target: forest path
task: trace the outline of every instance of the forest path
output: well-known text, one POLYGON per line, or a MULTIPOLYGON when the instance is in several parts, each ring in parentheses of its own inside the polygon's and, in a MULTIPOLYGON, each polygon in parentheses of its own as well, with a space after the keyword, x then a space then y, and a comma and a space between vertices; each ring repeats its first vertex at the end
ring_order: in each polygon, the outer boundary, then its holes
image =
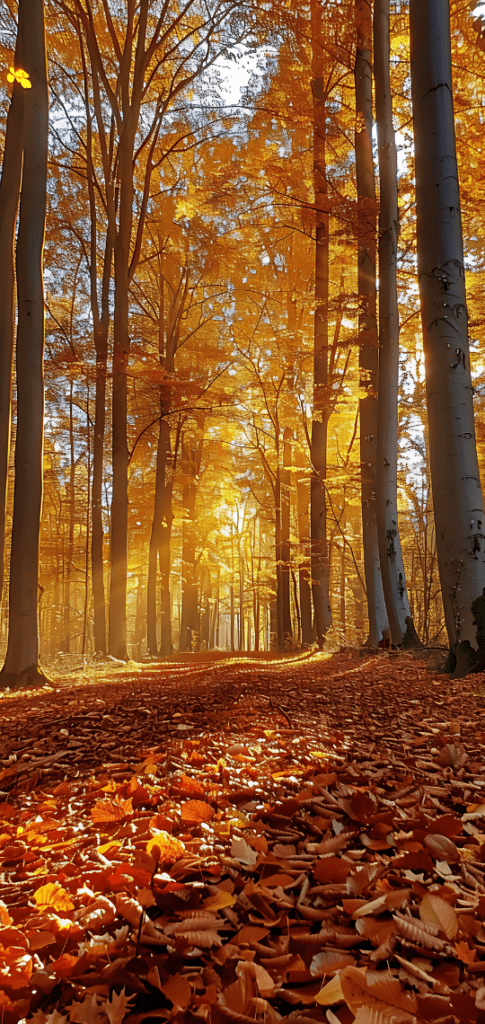
POLYGON ((406 653, 344 651, 329 657, 319 654, 270 659, 193 657, 157 665, 116 667, 105 673, 61 677, 48 689, 2 694, 0 701, 0 1001, 5 1024, 14 1024, 36 1010, 35 1024, 50 1023, 49 1011, 57 1006, 64 1019, 138 1023, 147 1019, 220 1022, 231 1019, 351 1022, 359 1006, 396 1006, 407 1020, 485 1021, 485 970, 485 675, 456 680, 428 673, 425 663, 406 653), (332 1011, 314 1001, 321 987, 338 969, 341 986, 322 998, 332 1011), (355 969, 381 969, 377 997, 371 976, 355 969), (132 998, 127 1007, 116 1004, 121 988, 132 998), (151 878, 159 857, 168 874, 151 878))

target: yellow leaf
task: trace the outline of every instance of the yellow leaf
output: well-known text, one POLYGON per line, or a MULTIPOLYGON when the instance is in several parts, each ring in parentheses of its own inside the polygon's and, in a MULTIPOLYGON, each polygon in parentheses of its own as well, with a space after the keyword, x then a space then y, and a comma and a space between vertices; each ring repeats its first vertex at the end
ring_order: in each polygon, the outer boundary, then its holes
POLYGON ((70 894, 57 883, 49 883, 39 888, 33 895, 39 911, 53 910, 57 912, 72 910, 74 907, 70 894))
POLYGON ((206 898, 203 902, 206 909, 210 909, 212 911, 216 911, 232 905, 236 902, 237 896, 226 891, 222 890, 217 893, 206 898))
POLYGON ((314 1000, 321 1005, 328 1006, 344 1000, 344 999, 338 972, 326 985, 324 985, 314 1000))
POLYGON ((151 854, 157 862, 159 861, 172 863, 181 857, 185 851, 185 846, 181 841, 175 838, 165 831, 161 831, 156 833, 148 842, 146 848, 147 853, 151 854))
POLYGON ((25 89, 29 89, 33 86, 30 81, 28 73, 21 69, 15 69, 14 67, 10 67, 7 76, 7 81, 11 83, 16 81, 25 89))
POLYGON ((112 840, 102 845, 97 847, 97 852, 102 855, 106 855, 109 850, 113 855, 122 845, 122 841, 112 840))

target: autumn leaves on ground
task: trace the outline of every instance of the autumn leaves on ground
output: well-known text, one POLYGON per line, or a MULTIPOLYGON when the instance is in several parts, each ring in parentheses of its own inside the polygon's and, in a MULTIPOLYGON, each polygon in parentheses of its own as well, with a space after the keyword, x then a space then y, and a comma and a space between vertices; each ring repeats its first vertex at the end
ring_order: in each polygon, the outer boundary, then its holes
POLYGON ((481 675, 458 681, 434 674, 409 654, 348 652, 332 655, 293 656, 284 660, 182 660, 159 666, 130 666, 103 674, 56 680, 52 689, 1 695, 0 792, 0 1004, 3 1024, 27 1020, 42 1024, 135 1024, 147 1020, 187 1022, 279 1021, 375 1024, 485 1022, 485 772, 485 681, 481 675))

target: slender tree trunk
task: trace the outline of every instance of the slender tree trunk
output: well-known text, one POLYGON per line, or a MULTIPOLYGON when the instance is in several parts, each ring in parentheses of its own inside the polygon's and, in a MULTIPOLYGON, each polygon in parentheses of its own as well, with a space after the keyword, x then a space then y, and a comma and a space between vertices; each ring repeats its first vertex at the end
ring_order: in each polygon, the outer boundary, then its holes
POLYGON ((292 433, 290 429, 286 428, 284 434, 282 479, 281 484, 281 529, 282 593, 283 635, 285 640, 292 637, 293 633, 291 614, 290 589, 291 554, 290 538, 291 484, 292 444, 291 446, 292 433))
MULTIPOLYGON (((171 506, 171 482, 167 481, 167 470, 170 457, 170 425, 163 417, 160 422, 157 452, 154 513, 150 538, 147 592, 147 630, 148 652, 152 657, 156 657, 158 653, 156 603, 157 571, 157 560, 160 555, 160 569, 162 577, 161 594, 169 598, 166 561, 168 556, 168 576, 170 572, 170 537, 172 513, 171 506), (168 532, 168 542, 165 536, 168 532)), ((162 633, 160 653, 164 655, 171 653, 171 637, 169 650, 167 634, 170 630, 170 607, 162 599, 162 633)))
POLYGON ((245 650, 245 633, 244 610, 244 563, 241 545, 241 537, 239 534, 238 539, 238 554, 239 576, 239 629, 238 646, 240 651, 245 650))
POLYGON ((182 461, 185 478, 183 487, 182 500, 185 516, 183 523, 182 544, 182 611, 179 648, 180 652, 191 651, 193 642, 198 646, 200 626, 199 620, 198 591, 196 572, 196 538, 197 534, 196 503, 197 484, 196 479, 197 468, 196 459, 196 452, 185 443, 182 447, 182 461))
POLYGON ((276 630, 278 647, 279 651, 284 651, 284 614, 283 591, 282 545, 282 520, 281 497, 281 470, 279 465, 278 465, 274 487, 275 509, 275 544, 276 566, 276 630))
POLYGON ((90 504, 91 482, 91 449, 90 426, 90 406, 89 379, 87 385, 86 412, 87 463, 87 482, 86 505, 86 516, 85 525, 86 529, 85 552, 84 565, 85 563, 85 580, 83 610, 82 657, 84 657, 86 649, 86 643, 88 632, 89 587, 89 563, 90 541, 90 527, 91 513, 90 504))
POLYGON ((465 674, 474 660, 472 649, 478 647, 472 603, 480 598, 485 587, 485 516, 477 461, 468 339, 468 329, 459 188, 455 145, 448 0, 410 0, 412 98, 415 145, 418 269, 424 349, 425 353, 430 462, 439 570, 446 626, 457 677, 465 674))
POLYGON ((305 460, 302 453, 297 449, 296 459, 297 465, 297 480, 298 532, 300 547, 299 587, 301 620, 301 641, 304 648, 311 645, 313 640, 312 623, 311 585, 310 544, 310 518, 309 514, 310 496, 308 482, 308 476, 300 471, 305 468, 305 460))
POLYGON ((376 224, 375 205, 376 201, 372 144, 372 32, 371 9, 368 0, 356 0, 355 11, 357 43, 355 71, 356 115, 355 149, 358 204, 358 282, 359 304, 359 347, 360 383, 367 396, 360 399, 360 445, 362 514, 364 559, 369 625, 368 644, 377 645, 388 626, 382 583, 379 555, 376 510, 376 485, 378 414, 378 343, 376 313, 376 224))
MULTIPOLYGON (((0 280, 2 284, 2 299, 0 303, 0 513, 0 604, 3 596, 5 536, 11 425, 11 392, 14 337, 14 294, 15 274, 14 259, 15 235, 21 183, 23 151, 22 140, 23 110, 23 88, 15 81, 12 88, 12 95, 7 118, 0 190, 0 280)), ((19 20, 14 62, 15 68, 23 68, 21 38, 22 26, 19 20)))
MULTIPOLYGON (((91 231, 89 264, 91 313, 93 320, 93 332, 96 355, 95 404, 91 506, 91 555, 92 577, 94 650, 96 654, 106 655, 106 616, 104 574, 104 534, 102 516, 102 494, 106 413, 106 386, 109 324, 110 320, 110 284, 113 253, 113 242, 116 231, 114 193, 112 181, 106 182, 106 203, 108 224, 104 244, 103 267, 100 299, 98 295, 98 216, 96 178, 93 160, 93 136, 87 65, 85 60, 83 37, 78 24, 83 65, 85 110, 87 127, 86 154, 87 185, 90 208, 91 231)), ((100 109, 99 87, 96 74, 93 69, 94 100, 98 113, 98 125, 101 120, 100 109)), ((109 179, 106 148, 102 149, 105 177, 109 179)))
POLYGON ((390 85, 390 49, 389 0, 375 0, 374 23, 375 78, 380 190, 379 237, 379 407, 377 444, 376 505, 379 553, 383 587, 392 643, 398 645, 402 643, 408 628, 413 625, 406 620, 411 619, 400 540, 397 507, 398 385, 399 363, 399 322, 396 273, 398 222, 397 156, 392 118, 392 101, 390 85))
POLYGON ((104 535, 102 517, 102 493, 106 392, 107 350, 107 333, 103 332, 103 337, 97 337, 96 352, 95 410, 93 452, 92 503, 92 536, 91 551, 94 629, 94 649, 97 654, 106 655, 106 617, 103 560, 103 543, 104 535))
MULTIPOLYGON (((160 420, 157 450, 154 511, 150 542, 147 595, 147 614, 148 648, 150 655, 157 656, 156 615, 156 562, 158 553, 160 573, 160 609, 161 621, 160 652, 163 657, 172 653, 171 603, 170 596, 171 534, 173 518, 172 503, 173 488, 172 475, 168 471, 170 456, 170 423, 168 416, 170 408, 163 382, 160 391, 160 420)), ((180 324, 188 288, 189 273, 182 271, 174 300, 166 310, 163 256, 161 252, 159 259, 159 363, 167 374, 173 374, 175 354, 179 344, 180 324)), ((177 453, 176 442, 174 460, 177 453)), ((159 238, 160 248, 163 241, 159 238)))
POLYGON ((127 432, 127 371, 130 346, 128 330, 128 301, 130 248, 134 199, 132 154, 133 146, 130 133, 126 130, 126 139, 120 140, 120 208, 118 229, 114 249, 115 292, 112 413, 112 466, 113 470, 111 516, 111 563, 109 629, 109 649, 112 656, 127 661, 127 623, 126 618, 128 555, 127 542, 128 508, 128 455, 127 432))
POLYGON ((70 649, 71 617, 71 581, 73 564, 75 500, 75 457, 73 411, 73 382, 71 378, 69 393, 69 449, 70 455, 68 497, 68 537, 67 564, 64 568, 63 595, 63 619, 64 631, 62 649, 64 653, 69 653, 70 649))
POLYGON ((311 0, 313 114, 314 118, 313 147, 313 177, 316 217, 315 272, 314 359, 313 413, 311 439, 311 545, 312 591, 314 611, 314 627, 319 647, 323 645, 325 635, 332 621, 329 596, 329 574, 327 540, 326 482, 327 468, 327 441, 329 410, 328 403, 328 307, 329 285, 329 233, 328 190, 326 172, 326 99, 324 83, 324 36, 322 22, 322 6, 320 0, 311 0))
POLYGON ((20 0, 19 14, 23 43, 23 64, 33 86, 24 95, 23 151, 24 155, 16 261, 18 309, 17 358, 17 424, 13 523, 10 571, 9 638, 5 664, 0 675, 0 686, 10 686, 43 683, 45 678, 38 668, 38 577, 40 520, 42 500, 43 423, 44 407, 43 353, 44 349, 44 298, 42 265, 46 203, 48 118, 47 72, 43 1, 39 0, 20 0))
POLYGON ((230 588, 230 650, 233 652, 235 649, 235 641, 234 618, 234 587, 232 582, 230 588))

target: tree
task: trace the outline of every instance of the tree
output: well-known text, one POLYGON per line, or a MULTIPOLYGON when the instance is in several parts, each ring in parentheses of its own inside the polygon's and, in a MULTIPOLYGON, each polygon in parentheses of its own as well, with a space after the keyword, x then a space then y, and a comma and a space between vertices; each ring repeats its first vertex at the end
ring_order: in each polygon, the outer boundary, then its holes
POLYGON ((372 33, 371 10, 368 0, 356 0, 355 9, 357 43, 355 67, 356 119, 355 143, 358 208, 357 226, 358 242, 359 342, 360 347, 359 360, 361 372, 361 386, 366 395, 360 399, 361 490, 364 558, 369 624, 369 644, 376 645, 381 640, 388 625, 382 582, 377 531, 376 498, 377 433, 378 429, 378 341, 376 315, 376 218, 375 214, 376 204, 372 140, 372 33))
POLYGON ((312 475, 311 482, 311 559, 314 628, 319 646, 323 645, 324 637, 332 621, 329 597, 329 570, 327 536, 326 487, 327 463, 327 441, 329 410, 328 403, 328 313, 329 291, 329 222, 328 189, 326 170, 326 129, 328 96, 332 75, 325 81, 324 38, 322 19, 322 6, 318 0, 312 0, 311 9, 313 106, 314 112, 313 147, 313 173, 316 217, 315 232, 315 294, 313 379, 314 385, 311 448, 312 475))
POLYGON ((397 509, 398 382, 399 370, 399 321, 396 272, 398 221, 397 157, 392 117, 392 103, 390 83, 389 0, 375 0, 374 15, 374 60, 380 191, 379 226, 379 404, 377 437, 376 510, 379 555, 383 588, 392 643, 400 646, 408 628, 411 637, 410 611, 401 548, 397 509))
POLYGON ((48 105, 47 70, 43 0, 19 0, 19 31, 21 35, 23 68, 31 85, 23 97, 24 113, 22 132, 23 159, 16 261, 18 314, 16 361, 17 389, 17 422, 13 524, 10 571, 8 647, 4 666, 0 675, 0 685, 9 686, 44 683, 45 678, 39 669, 38 610, 39 537, 42 500, 43 415, 44 411, 43 362, 44 338, 44 300, 42 259, 45 224, 47 171, 48 105))
MULTIPOLYGON (((2 302, 0 306, 0 517, 0 602, 2 597, 4 572, 5 525, 11 424, 11 394, 14 341, 14 286, 15 282, 14 263, 15 233, 16 229, 22 172, 23 138, 22 126, 24 113, 22 79, 14 77, 11 100, 7 118, 0 190, 0 279, 2 283, 2 302)), ((23 69, 21 31, 18 30, 14 60, 15 68, 23 69)))
POLYGON ((477 643, 472 605, 482 594, 485 584, 484 542, 485 538, 485 517, 477 460, 471 382, 460 201, 455 142, 448 0, 411 0, 410 11, 412 100, 415 144, 418 271, 426 376, 430 463, 440 580, 450 649, 450 667, 459 678, 474 662, 477 643))

